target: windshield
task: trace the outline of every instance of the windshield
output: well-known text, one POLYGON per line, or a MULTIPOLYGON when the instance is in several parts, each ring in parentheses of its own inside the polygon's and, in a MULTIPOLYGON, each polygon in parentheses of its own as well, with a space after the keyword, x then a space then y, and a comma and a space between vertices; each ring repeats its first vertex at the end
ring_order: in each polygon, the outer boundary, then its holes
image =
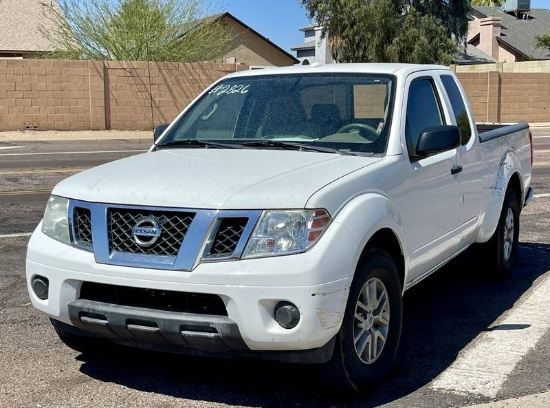
POLYGON ((386 149, 392 110, 395 78, 391 75, 335 73, 309 73, 303 74, 268 75, 229 78, 216 84, 186 112, 160 141, 157 147, 203 147, 208 145, 218 147, 229 144, 247 148, 282 148, 286 145, 310 147, 306 151, 363 153, 368 154, 383 154, 386 149))

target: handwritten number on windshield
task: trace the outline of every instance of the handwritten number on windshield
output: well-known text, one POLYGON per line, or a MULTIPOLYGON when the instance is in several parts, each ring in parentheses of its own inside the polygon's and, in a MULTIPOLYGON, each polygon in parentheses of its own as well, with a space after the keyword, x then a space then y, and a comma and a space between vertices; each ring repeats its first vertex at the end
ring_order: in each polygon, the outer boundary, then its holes
POLYGON ((248 93, 249 85, 244 85, 240 84, 234 85, 226 85, 220 84, 207 93, 212 94, 216 96, 220 96, 224 94, 230 95, 231 94, 244 94, 248 93))

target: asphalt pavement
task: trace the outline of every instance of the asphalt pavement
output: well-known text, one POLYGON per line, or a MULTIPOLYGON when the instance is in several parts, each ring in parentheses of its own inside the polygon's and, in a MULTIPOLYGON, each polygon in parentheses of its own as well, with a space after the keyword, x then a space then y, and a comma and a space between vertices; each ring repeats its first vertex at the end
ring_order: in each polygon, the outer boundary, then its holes
MULTIPOLYGON (((27 130, 22 131, 10 131, 0 132, 0 143, 14 143, 24 141, 83 140, 119 139, 137 139, 141 140, 145 143, 153 143, 153 131, 127 130, 90 130, 68 131, 46 130, 48 131, 27 130)), ((533 123, 529 124, 531 128, 550 128, 550 122, 545 123, 533 123)))
POLYGON ((0 143, 12 143, 38 141, 82 140, 122 139, 137 139, 141 140, 145 143, 153 143, 153 131, 125 130, 93 130, 63 131, 51 130, 45 131, 25 130, 23 131, 8 131, 0 132, 0 143))
MULTIPOLYGON (((91 140, 114 139, 138 139, 146 145, 153 143, 153 131, 119 130, 99 130, 77 131, 44 131, 26 130, 24 131, 12 131, 0 132, 0 144, 18 144, 22 142, 37 141, 72 140, 91 140)), ((472 408, 508 408, 515 407, 546 408, 550 406, 550 391, 548 392, 522 397, 470 406, 472 408)), ((550 128, 550 123, 536 123, 529 126, 535 129, 540 128, 550 128)))

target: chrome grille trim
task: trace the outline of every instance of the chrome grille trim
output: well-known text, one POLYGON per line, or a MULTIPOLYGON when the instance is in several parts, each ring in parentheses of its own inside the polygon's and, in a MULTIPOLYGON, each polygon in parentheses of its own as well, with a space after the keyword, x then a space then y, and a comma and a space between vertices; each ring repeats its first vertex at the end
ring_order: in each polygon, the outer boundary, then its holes
POLYGON ((247 218, 239 217, 227 217, 225 218, 219 218, 217 222, 212 230, 203 254, 204 260, 216 260, 232 258, 244 230, 245 230, 248 220, 247 218))
POLYGON ((80 207, 75 207, 72 213, 72 218, 73 232, 74 242, 80 247, 87 250, 93 250, 92 231, 91 213, 89 209, 80 207))
POLYGON ((157 255, 164 256, 177 256, 186 233, 193 219, 195 214, 191 212, 172 212, 135 209, 107 208, 107 227, 110 252, 121 252, 137 254, 157 255), (151 246, 143 247, 137 244, 133 237, 132 228, 141 220, 147 218, 155 218, 163 228, 163 237, 151 246))
MULTIPOLYGON (((240 258, 249 237, 261 214, 261 210, 214 210, 162 207, 115 205, 70 200, 69 209, 72 236, 76 246, 84 249, 93 250, 97 263, 158 269, 191 271, 201 262, 210 262, 224 260, 232 260, 240 258), (134 239, 133 234, 138 233, 136 225, 144 217, 153 217, 161 229, 158 241, 147 247, 139 246, 134 239), (82 213, 89 213, 89 221, 82 221, 82 213), (89 232, 83 234, 85 225, 90 225, 89 232)), ((148 228, 143 228, 145 235, 148 228)))

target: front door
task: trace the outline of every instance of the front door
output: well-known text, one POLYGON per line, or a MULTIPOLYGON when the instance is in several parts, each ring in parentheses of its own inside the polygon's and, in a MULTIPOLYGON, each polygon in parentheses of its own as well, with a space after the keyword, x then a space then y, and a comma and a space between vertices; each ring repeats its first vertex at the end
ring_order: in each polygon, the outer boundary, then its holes
POLYGON ((409 161, 406 165, 407 180, 398 198, 398 207, 404 223, 409 269, 409 281, 417 279, 443 262, 457 249, 461 238, 457 232, 461 224, 462 218, 461 208, 462 184, 460 180, 460 159, 458 149, 452 149, 424 158, 415 155, 415 147, 422 131, 429 127, 450 123, 443 108, 436 84, 433 78, 424 76, 409 78, 407 83, 408 95, 405 108, 405 121, 403 129, 409 161))

